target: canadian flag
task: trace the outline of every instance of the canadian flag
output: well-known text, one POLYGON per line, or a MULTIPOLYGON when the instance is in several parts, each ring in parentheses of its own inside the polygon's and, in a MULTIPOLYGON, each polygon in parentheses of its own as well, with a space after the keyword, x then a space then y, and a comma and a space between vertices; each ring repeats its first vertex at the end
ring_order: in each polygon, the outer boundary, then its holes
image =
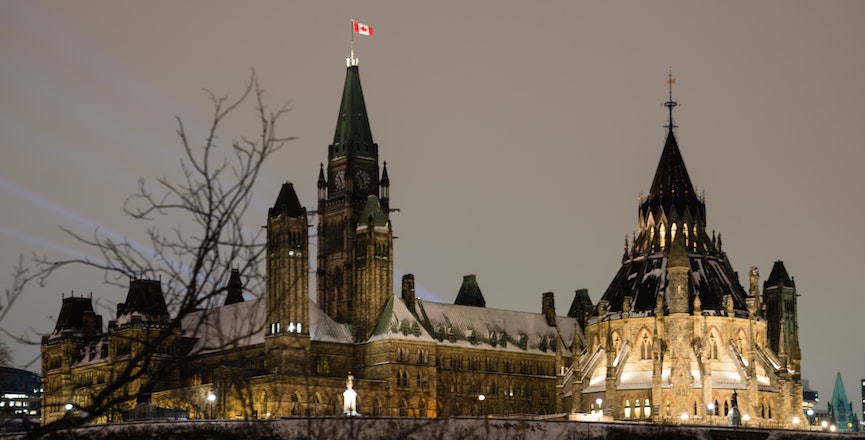
POLYGON ((373 27, 362 24, 357 22, 353 22, 354 29, 354 33, 369 36, 373 36, 374 32, 373 27))

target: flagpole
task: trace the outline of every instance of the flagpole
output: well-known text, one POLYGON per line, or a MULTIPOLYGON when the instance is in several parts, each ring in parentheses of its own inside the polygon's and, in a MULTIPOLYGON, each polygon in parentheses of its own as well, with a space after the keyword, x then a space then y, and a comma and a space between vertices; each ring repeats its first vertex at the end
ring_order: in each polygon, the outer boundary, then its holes
POLYGON ((357 65, 357 60, 354 54, 354 37, 355 21, 351 18, 351 29, 350 34, 351 32, 350 43, 350 57, 347 61, 347 65, 349 66, 357 65))

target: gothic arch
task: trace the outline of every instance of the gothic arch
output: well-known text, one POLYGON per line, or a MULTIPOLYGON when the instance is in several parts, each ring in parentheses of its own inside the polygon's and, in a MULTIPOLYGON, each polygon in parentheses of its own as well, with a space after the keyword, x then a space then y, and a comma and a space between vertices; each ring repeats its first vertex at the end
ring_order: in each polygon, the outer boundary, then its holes
POLYGON ((323 415, 323 411, 322 404, 323 400, 319 392, 316 392, 312 397, 310 412, 311 415, 318 416, 323 415))
POLYGON ((373 400, 372 407, 372 414, 374 417, 378 417, 383 416, 381 400, 377 395, 373 400))
POLYGON ((634 344, 634 346, 639 348, 639 352, 640 360, 652 360, 653 344, 653 340, 652 333, 644 325, 638 332, 634 344))
POLYGON ((418 416, 424 418, 428 417, 428 406, 427 401, 425 398, 421 398, 418 404, 418 412, 419 412, 418 416))

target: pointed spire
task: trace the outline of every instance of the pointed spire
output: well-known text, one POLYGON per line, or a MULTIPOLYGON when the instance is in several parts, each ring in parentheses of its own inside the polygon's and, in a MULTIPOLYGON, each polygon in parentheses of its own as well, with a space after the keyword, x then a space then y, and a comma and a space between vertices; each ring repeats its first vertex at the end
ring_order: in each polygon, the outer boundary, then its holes
POLYGON ((686 222, 689 228, 688 245, 690 249, 708 248, 708 237, 704 233, 706 223, 705 212, 705 205, 696 192, 689 175, 683 159, 673 130, 675 126, 673 122, 672 111, 678 104, 672 97, 672 85, 675 81, 670 71, 668 75, 668 101, 664 104, 669 110, 667 125, 668 129, 664 146, 649 192, 640 204, 640 219, 647 219, 653 217, 658 221, 662 221, 662 215, 666 215, 666 224, 672 225, 677 224, 679 229, 683 229, 686 222))
POLYGON ((387 169, 387 163, 385 160, 383 163, 383 169, 381 177, 380 184, 382 186, 389 186, 390 183, 388 174, 387 169))
POLYGON ((320 163, 320 170, 318 179, 317 183, 318 193, 318 199, 320 203, 325 200, 327 196, 327 182, 325 178, 323 163, 320 163))
POLYGON ((268 213, 268 218, 273 218, 284 214, 292 218, 297 218, 305 215, 304 209, 301 206, 292 183, 287 182, 282 185, 279 195, 273 206, 268 213))
POLYGON ((764 284, 764 289, 780 286, 785 287, 794 287, 794 284, 787 272, 784 263, 780 260, 775 262, 769 276, 764 284))
POLYGON ((322 188, 327 186, 327 182, 325 177, 323 163, 320 163, 320 170, 318 179, 317 184, 318 184, 318 188, 322 188))
POLYGON ((337 156, 351 154, 348 143, 353 143, 359 146, 369 146, 374 144, 367 114, 357 65, 352 65, 347 68, 346 76, 333 143, 337 156))

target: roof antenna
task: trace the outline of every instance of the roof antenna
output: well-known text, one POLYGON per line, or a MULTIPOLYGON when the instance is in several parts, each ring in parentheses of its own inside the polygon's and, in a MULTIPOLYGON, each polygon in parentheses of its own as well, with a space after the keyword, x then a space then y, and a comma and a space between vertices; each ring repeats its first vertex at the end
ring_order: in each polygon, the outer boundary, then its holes
POLYGON ((672 132, 674 128, 677 128, 678 126, 674 124, 672 115, 674 107, 678 106, 678 103, 672 99, 672 86, 677 81, 672 76, 672 66, 668 66, 668 101, 664 103, 664 106, 668 108, 669 110, 668 122, 663 126, 668 129, 672 132))

